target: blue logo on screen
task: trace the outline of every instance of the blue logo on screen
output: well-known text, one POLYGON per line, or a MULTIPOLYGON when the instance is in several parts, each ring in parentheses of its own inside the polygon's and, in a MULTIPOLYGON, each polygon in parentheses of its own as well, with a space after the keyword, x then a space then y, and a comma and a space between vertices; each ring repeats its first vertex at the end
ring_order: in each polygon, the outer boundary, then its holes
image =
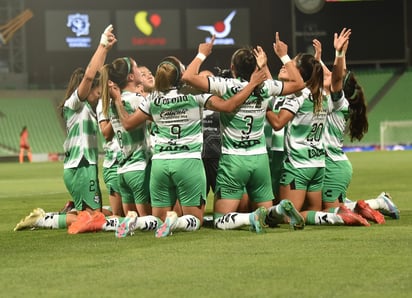
POLYGON ((90 22, 89 21, 89 16, 86 14, 75 13, 77 14, 69 14, 68 17, 66 26, 77 36, 75 37, 66 37, 66 42, 69 48, 91 48, 91 37, 80 37, 89 35, 90 22))
POLYGON ((80 36, 89 35, 89 29, 90 25, 89 20, 89 16, 85 14, 81 14, 77 13, 77 14, 68 15, 67 27, 69 27, 70 28, 72 32, 76 34, 76 36, 80 36))

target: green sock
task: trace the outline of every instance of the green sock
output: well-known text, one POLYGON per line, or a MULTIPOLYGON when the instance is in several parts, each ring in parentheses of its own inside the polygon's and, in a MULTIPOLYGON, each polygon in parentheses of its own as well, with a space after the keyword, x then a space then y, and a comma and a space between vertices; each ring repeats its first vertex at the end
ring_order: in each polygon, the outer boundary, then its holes
POLYGON ((56 228, 61 229, 66 229, 67 227, 66 216, 67 218, 66 214, 60 214, 58 217, 58 227, 56 228))

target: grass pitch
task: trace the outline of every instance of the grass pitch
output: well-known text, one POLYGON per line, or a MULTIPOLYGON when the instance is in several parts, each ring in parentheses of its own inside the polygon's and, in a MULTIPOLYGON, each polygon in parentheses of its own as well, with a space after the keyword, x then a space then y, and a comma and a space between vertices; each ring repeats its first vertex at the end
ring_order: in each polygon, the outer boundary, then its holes
POLYGON ((221 231, 205 228, 193 233, 178 232, 164 239, 156 239, 153 232, 137 232, 134 236, 116 240, 113 233, 104 232, 74 235, 69 235, 66 230, 40 230, 13 232, 14 225, 36 207, 41 207, 47 211, 58 211, 70 198, 64 186, 62 178, 63 167, 61 163, 35 163, 31 164, 5 163, 0 166, 0 258, 1 263, 0 278, 2 297, 122 297, 126 296, 141 297, 368 297, 410 297, 412 290, 412 190, 411 186, 412 160, 412 151, 393 152, 368 152, 348 154, 355 170, 348 194, 352 200, 376 197, 382 191, 388 191, 401 211, 401 220, 387 219, 386 224, 367 227, 323 226, 306 226, 303 231, 291 231, 286 224, 258 235, 247 230, 221 231))

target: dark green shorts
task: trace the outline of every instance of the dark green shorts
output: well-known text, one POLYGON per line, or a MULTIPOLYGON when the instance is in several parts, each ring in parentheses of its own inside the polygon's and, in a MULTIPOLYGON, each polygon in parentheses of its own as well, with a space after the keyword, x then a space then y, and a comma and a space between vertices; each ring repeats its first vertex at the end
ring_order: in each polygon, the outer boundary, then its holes
POLYGON ((83 160, 77 168, 64 169, 64 173, 63 176, 66 187, 72 197, 75 204, 75 208, 78 210, 84 210, 86 206, 87 206, 94 210, 98 209, 102 207, 101 190, 99 185, 97 165, 90 165, 87 161, 83 160))
POLYGON ((250 201, 255 202, 264 202, 273 200, 274 196, 272 190, 271 180, 268 155, 264 154, 255 155, 251 156, 247 155, 235 155, 223 154, 220 159, 216 183, 216 192, 220 194, 220 198, 227 199, 236 199, 240 200, 245 192, 248 193, 250 201))
POLYGON ((167 207, 174 206, 177 199, 179 200, 181 205, 189 207, 196 206, 200 206, 206 203, 206 178, 203 163, 201 159, 191 158, 193 159, 153 159, 150 180, 150 188, 152 207, 167 207))

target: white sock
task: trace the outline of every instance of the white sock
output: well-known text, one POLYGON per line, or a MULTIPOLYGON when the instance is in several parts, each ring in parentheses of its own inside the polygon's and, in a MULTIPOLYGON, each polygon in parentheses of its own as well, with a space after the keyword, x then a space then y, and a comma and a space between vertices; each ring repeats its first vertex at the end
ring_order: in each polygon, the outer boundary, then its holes
MULTIPOLYGON (((348 203, 344 203, 344 204, 347 208, 353 212, 355 208, 357 203, 355 202, 352 202, 348 203)), ((338 210, 337 208, 336 212, 338 210)))
POLYGON ((133 230, 140 230, 147 231, 156 230, 159 224, 159 221, 157 217, 151 215, 147 215, 149 216, 138 217, 136 221, 135 229, 133 230))
POLYGON ((245 213, 231 212, 233 213, 228 213, 214 220, 215 227, 219 229, 226 230, 230 230, 234 229, 239 228, 246 225, 250 225, 250 213, 245 213))
POLYGON ((382 198, 377 198, 373 199, 365 200, 365 201, 371 208, 375 210, 384 209, 385 204, 382 198))
POLYGON ((35 225, 37 227, 53 229, 57 229, 59 228, 58 224, 59 220, 59 215, 54 213, 55 212, 49 212, 51 213, 46 213, 46 215, 38 220, 35 225))
POLYGON ((119 219, 116 217, 107 217, 106 219, 106 223, 103 225, 102 230, 105 231, 114 231, 116 230, 116 226, 118 223, 119 219))
POLYGON ((184 215, 178 218, 176 223, 172 229, 173 231, 177 230, 184 231, 194 231, 199 229, 200 227, 200 220, 196 217, 192 215, 184 215))
POLYGON ((315 211, 315 224, 318 225, 329 225, 344 224, 342 218, 335 213, 333 213, 317 211, 316 213, 315 211))

